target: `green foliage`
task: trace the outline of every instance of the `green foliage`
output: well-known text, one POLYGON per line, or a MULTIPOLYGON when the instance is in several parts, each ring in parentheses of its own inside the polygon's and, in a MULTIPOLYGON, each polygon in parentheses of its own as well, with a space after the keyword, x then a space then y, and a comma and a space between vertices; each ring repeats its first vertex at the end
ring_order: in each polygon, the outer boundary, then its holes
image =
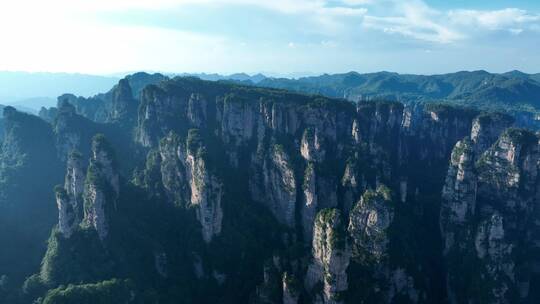
POLYGON ((334 248, 340 249, 344 249, 346 245, 346 238, 345 225, 342 219, 341 213, 338 209, 332 208, 326 208, 319 211, 316 217, 315 225, 329 228, 327 237, 330 237, 330 245, 334 248))
POLYGON ((112 272, 114 266, 110 257, 100 241, 94 229, 77 229, 69 239, 64 238, 56 229, 53 230, 49 239, 47 251, 43 259, 40 274, 40 278, 42 282, 50 286, 55 286, 75 282, 85 282, 108 277, 112 272))
POLYGON ((97 133, 92 139, 92 151, 100 151, 104 152, 111 161, 113 166, 113 169, 116 169, 117 161, 115 152, 111 145, 111 144, 107 139, 105 135, 101 133, 97 133))
POLYGON ((190 129, 188 133, 187 140, 187 148, 190 153, 194 155, 198 155, 199 153, 203 153, 205 152, 201 149, 205 149, 204 148, 200 131, 197 129, 190 129))
POLYGON ((56 157, 55 142, 51 126, 39 118, 35 116, 19 112, 10 107, 6 107, 4 115, 5 129, 5 134, 0 153, 0 243, 9 245, 3 246, 0 252, 0 273, 8 276, 11 282, 10 287, 20 286, 26 277, 35 272, 46 249, 45 242, 57 218, 57 214, 54 194, 51 190, 54 185, 62 182, 62 176, 61 165, 56 157))
POLYGON ((116 303, 120 304, 135 303, 136 296, 133 289, 134 287, 132 282, 128 280, 110 279, 112 280, 102 281, 97 283, 76 285, 71 284, 66 286, 61 286, 55 289, 48 291, 43 300, 42 304, 99 304, 116 303))
POLYGON ((537 97, 540 93, 540 84, 537 75, 530 75, 521 73, 493 74, 483 71, 473 71, 429 76, 417 75, 402 75, 395 73, 383 72, 367 74, 361 74, 354 72, 342 74, 326 75, 296 79, 284 79, 268 78, 261 81, 257 85, 267 87, 285 89, 310 94, 319 94, 330 97, 337 98, 347 97, 352 100, 372 100, 376 99, 395 100, 406 103, 422 102, 427 103, 443 101, 455 105, 465 105, 486 110, 539 112, 540 104, 537 97))

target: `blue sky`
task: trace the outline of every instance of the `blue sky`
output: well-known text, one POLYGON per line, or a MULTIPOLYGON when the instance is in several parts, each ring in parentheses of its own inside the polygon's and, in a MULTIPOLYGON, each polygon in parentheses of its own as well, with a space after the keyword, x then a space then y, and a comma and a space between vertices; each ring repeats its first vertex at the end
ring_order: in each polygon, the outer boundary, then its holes
POLYGON ((436 74, 455 71, 485 69, 496 73, 516 69, 528 72, 540 72, 540 1, 526 0, 503 1, 457 0, 240 0, 19 0, 0 3, 0 36, 2 40, 0 51, 0 70, 70 72, 105 74, 141 70, 170 72, 265 73, 275 75, 295 75, 344 72, 349 71, 370 72, 384 70, 406 73, 436 74))

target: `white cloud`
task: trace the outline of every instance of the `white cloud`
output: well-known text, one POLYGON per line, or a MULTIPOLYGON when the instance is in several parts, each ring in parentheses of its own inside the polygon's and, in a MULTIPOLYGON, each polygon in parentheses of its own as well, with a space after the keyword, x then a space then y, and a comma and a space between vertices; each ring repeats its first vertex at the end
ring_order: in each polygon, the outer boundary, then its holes
POLYGON ((531 14, 524 10, 513 8, 509 8, 505 9, 492 11, 464 10, 451 10, 448 14, 451 23, 455 25, 475 27, 478 27, 490 30, 506 30, 512 27, 533 24, 540 21, 540 16, 531 14))
MULTIPOLYGON (((438 10, 419 0, 178 0, 18 0, 0 2, 0 36, 2 40, 0 51, 0 69, 46 70, 101 73, 127 70, 148 69, 168 71, 185 71, 248 70, 244 67, 257 67, 268 69, 262 62, 284 62, 282 69, 293 69, 298 58, 307 58, 306 50, 332 53, 336 58, 345 52, 354 53, 355 46, 369 43, 374 33, 378 35, 375 39, 403 39, 420 44, 420 50, 431 49, 434 44, 469 43, 478 37, 497 31, 517 37, 527 37, 521 34, 528 31, 540 31, 540 16, 527 11, 513 8, 489 11, 455 9, 451 10, 438 10), (279 16, 287 16, 282 20, 294 20, 295 27, 288 24, 286 30, 290 35, 271 41, 250 40, 245 37, 236 37, 233 31, 217 35, 208 29, 204 34, 163 28, 157 26, 113 25, 94 17, 104 12, 120 15, 129 10, 138 10, 151 14, 157 11, 173 11, 185 8, 205 9, 234 6, 240 19, 246 6, 270 11, 276 16, 275 27, 281 27, 279 16), (282 52, 279 59, 272 57, 278 52, 282 52)), ((325 59, 315 64, 332 66, 333 61, 325 59)), ((305 59, 305 67, 311 66, 305 59)), ((260 30, 273 31, 268 27, 260 30)), ((317 60, 314 54, 310 59, 317 60)))
POLYGON ((463 35, 459 32, 437 21, 441 18, 442 14, 426 5, 423 1, 417 1, 393 1, 393 10, 397 14, 394 16, 365 16, 363 25, 368 28, 374 29, 393 34, 396 33, 408 37, 429 42, 448 43, 463 39, 463 35))
POLYGON ((506 31, 513 34, 519 34, 526 30, 534 30, 538 28, 540 23, 540 15, 533 14, 521 9, 511 8, 490 11, 468 10, 459 10, 441 11, 433 9, 421 0, 390 0, 385 2, 392 14, 384 16, 366 15, 363 24, 367 28, 379 30, 391 34, 398 34, 418 40, 437 43, 451 43, 480 35, 489 31, 506 31))

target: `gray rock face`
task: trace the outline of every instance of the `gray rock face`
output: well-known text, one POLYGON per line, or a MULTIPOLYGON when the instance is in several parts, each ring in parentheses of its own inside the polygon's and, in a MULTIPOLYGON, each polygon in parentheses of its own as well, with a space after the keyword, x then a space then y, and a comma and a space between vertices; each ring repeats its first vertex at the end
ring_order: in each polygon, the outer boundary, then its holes
POLYGON ((188 107, 188 118, 195 128, 200 128, 204 126, 207 120, 207 103, 203 96, 199 94, 192 94, 189 100, 188 107))
POLYGON ((288 156, 285 152, 282 146, 275 145, 271 148, 270 155, 261 156, 263 160, 258 159, 254 161, 254 170, 257 175, 251 182, 250 189, 252 197, 256 201, 266 205, 280 223, 290 227, 294 227, 295 220, 296 190, 296 179, 291 162, 288 156), (262 166, 257 165, 262 161, 262 166))
POLYGON ((128 79, 125 78, 120 80, 118 84, 114 87, 112 91, 111 106, 109 113, 108 121, 113 122, 125 120, 130 119, 136 111, 137 107, 137 101, 134 99, 131 87, 129 83, 128 79))
MULTIPOLYGON (((523 144, 510 135, 498 137, 512 122, 499 114, 478 117, 478 112, 439 105, 404 105, 390 102, 362 102, 356 105, 321 100, 311 103, 299 97, 289 100, 287 95, 253 92, 244 96, 241 88, 227 89, 219 84, 201 89, 196 81, 188 80, 148 87, 142 94, 137 139, 142 145, 159 152, 161 180, 167 197, 177 205, 193 207, 203 230, 203 239, 208 242, 220 233, 222 217, 221 204, 230 181, 211 169, 212 163, 185 144, 188 130, 199 127, 225 168, 241 175, 239 180, 248 182, 250 199, 265 206, 287 230, 282 237, 286 245, 313 244, 314 259, 305 278, 294 272, 305 284, 309 298, 316 302, 339 301, 332 296, 344 290, 343 284, 324 278, 325 270, 340 283, 346 281, 340 274, 349 262, 336 256, 331 245, 314 245, 333 229, 317 226, 317 213, 324 208, 339 208, 349 219, 347 233, 350 241, 348 255, 361 270, 373 276, 378 285, 367 292, 388 303, 406 298, 412 302, 420 302, 431 296, 425 291, 443 282, 428 282, 429 262, 417 261, 418 267, 411 267, 410 259, 419 259, 424 235, 436 244, 442 236, 445 251, 433 258, 448 265, 448 292, 451 302, 476 301, 487 294, 463 295, 453 291, 467 287, 459 285, 479 279, 471 275, 466 281, 459 274, 484 263, 498 265, 486 252, 481 260, 475 243, 489 243, 488 224, 495 214, 502 215, 502 225, 489 224, 505 231, 501 242, 512 248, 512 254, 526 250, 540 238, 540 224, 536 227, 528 214, 539 212, 535 206, 537 192, 538 140, 528 140, 523 144), (411 226, 429 219, 429 232, 411 236, 411 226), (384 189, 381 184, 389 185, 395 195, 392 202, 384 189), (410 240, 410 248, 396 254, 395 249, 410 240), (432 220, 440 215, 440 236, 432 220), (450 157, 450 164, 444 182, 440 179, 450 157), (309 286, 324 286, 322 292, 314 292, 309 286), (437 181, 428 180, 432 169, 437 181), (437 195, 442 191, 441 209, 437 195), (173 130, 179 137, 168 135, 173 130), (519 239, 519 244, 508 240, 519 239)), ((506 283, 509 291, 525 282, 518 273, 533 261, 514 262, 514 282, 506 283)), ((296 302, 281 276, 285 268, 278 271, 279 300, 296 302)), ((477 272, 489 279, 488 265, 477 272)), ((512 292, 505 292, 502 298, 509 299, 512 292)))
POLYGON ((56 200, 58 211, 58 230, 65 238, 69 238, 72 234, 77 224, 75 219, 76 213, 72 206, 70 198, 64 189, 56 189, 56 200))
POLYGON ((59 230, 67 239, 71 236, 75 228, 82 221, 83 197, 85 179, 85 174, 82 162, 81 155, 75 152, 70 155, 67 164, 67 169, 64 187, 56 190, 56 199, 59 212, 59 230))
POLYGON ((312 262, 309 266, 306 276, 305 282, 306 288, 312 295, 316 299, 322 299, 323 303, 342 303, 342 293, 348 289, 347 270, 350 260, 350 251, 345 234, 345 225, 342 221, 340 213, 337 209, 324 209, 318 213, 314 223, 312 247, 312 262), (318 282, 323 282, 322 298, 320 291, 314 290, 318 282))
POLYGON ((92 142, 92 149, 90 163, 88 169, 83 197, 84 197, 84 218, 83 222, 85 226, 94 228, 97 232, 101 240, 107 237, 109 230, 109 218, 114 210, 119 193, 119 176, 116 170, 116 166, 114 156, 109 144, 102 135, 96 135, 92 142))
POLYGON ((161 181, 169 201, 177 206, 194 209, 197 219, 201 225, 203 240, 208 244, 215 236, 220 235, 223 217, 222 203, 223 191, 222 181, 209 169, 206 157, 206 148, 199 135, 198 130, 191 129, 187 141, 172 132, 162 139, 159 146, 161 181))
POLYGON ((509 302, 507 293, 511 287, 515 287, 515 264, 512 255, 513 245, 508 242, 505 237, 505 229, 503 223, 503 217, 496 213, 479 225, 475 240, 475 247, 478 258, 485 264, 485 279, 491 283, 491 290, 487 291, 493 303, 507 303, 509 302))
POLYGON ((388 230, 394 218, 394 211, 390 201, 389 191, 387 187, 382 186, 376 192, 371 190, 366 191, 360 200, 351 212, 349 221, 348 230, 353 240, 353 250, 355 257, 362 261, 378 263, 387 257, 387 247, 389 242, 388 235, 388 230))
POLYGON ((227 97, 223 102, 222 114, 220 118, 221 124, 221 131, 224 142, 233 146, 238 146, 252 138, 257 117, 257 113, 255 103, 251 103, 244 100, 232 97, 227 97))
POLYGON ((449 267, 448 282, 448 291, 451 303, 459 303, 466 300, 476 303, 510 303, 527 299, 531 273, 530 265, 537 263, 535 258, 516 258, 516 252, 531 252, 535 246, 537 226, 534 218, 537 211, 536 202, 538 198, 538 172, 539 154, 538 137, 529 132, 517 129, 510 129, 504 132, 492 146, 487 148, 493 137, 502 127, 484 127, 478 119, 472 129, 473 141, 466 139, 457 144, 453 153, 443 193, 443 203, 441 209, 441 229, 445 243, 445 257, 449 267), (466 293, 462 282, 481 279, 484 283, 483 287, 471 294, 466 293), (476 269, 473 273, 470 269, 476 269))
POLYGON ((325 208, 336 208, 338 203, 337 196, 337 190, 331 176, 321 176, 316 173, 320 170, 317 163, 308 162, 303 177, 304 182, 302 186, 303 192, 303 199, 300 212, 301 212, 302 227, 305 241, 310 242, 313 235, 313 224, 318 211, 325 208))
POLYGON ((188 173, 185 165, 187 152, 185 144, 179 136, 172 132, 160 142, 159 149, 161 160, 160 168, 162 181, 163 186, 170 201, 179 206, 188 206, 191 202, 189 184, 186 174, 188 173))
POLYGON ((474 119, 472 126, 471 135, 471 139, 474 144, 475 150, 476 155, 480 155, 488 149, 498 138, 504 131, 512 125, 513 121, 512 117, 501 114, 483 114, 474 119))
POLYGON ((361 173, 356 170, 354 163, 348 162, 346 165, 344 174, 341 180, 341 184, 343 193, 343 202, 344 210, 348 213, 350 212, 367 186, 365 181, 361 173))
POLYGON ((196 207, 196 214, 202 228, 202 235, 205 242, 209 243, 213 237, 219 235, 221 231, 223 217, 223 213, 221 205, 222 195, 222 185, 218 178, 208 172, 207 166, 205 160, 199 155, 188 150, 186 163, 187 171, 187 176, 189 181, 191 196, 190 201, 192 206, 196 207))
MULTIPOLYGON (((99 237, 102 240, 106 238, 108 234, 109 230, 109 224, 107 218, 107 213, 111 211, 106 209, 108 209, 106 197, 105 192, 106 190, 102 188, 97 183, 88 182, 85 191, 85 204, 89 205, 85 208, 85 212, 84 219, 85 225, 92 227, 96 230, 99 237)), ((93 170, 91 166, 88 170, 93 170)))
POLYGON ((79 133, 75 131, 72 125, 73 120, 76 119, 75 107, 68 103, 64 101, 60 106, 58 110, 58 115, 54 127, 55 134, 57 135, 57 145, 56 143, 59 158, 64 161, 66 161, 71 152, 79 149, 80 145, 81 137, 79 133))
POLYGON ((467 138, 457 143, 452 153, 449 167, 444 188, 443 188, 440 219, 440 223, 442 236, 445 242, 444 251, 448 252, 456 240, 459 240, 456 245, 461 246, 466 246, 471 245, 465 240, 470 239, 469 225, 474 217, 476 209, 477 178, 474 166, 475 156, 472 142, 467 138))
POLYGON ((313 233, 313 225, 319 206, 318 207, 317 184, 317 177, 315 171, 315 167, 313 163, 308 163, 305 174, 304 179, 303 192, 304 198, 304 202, 302 206, 302 223, 304 238, 307 241, 311 240, 313 233))
POLYGON ((299 302, 300 292, 299 288, 298 283, 295 278, 291 275, 289 273, 285 272, 283 275, 282 280, 283 304, 296 304, 299 302))
POLYGON ((79 203, 84 190, 84 184, 85 174, 81 156, 78 152, 73 152, 68 159, 67 166, 67 170, 64 187, 66 190, 67 194, 73 197, 77 200, 77 204, 80 205, 79 203))
POLYGON ((325 151, 324 144, 321 140, 320 136, 318 135, 319 131, 318 130, 306 129, 304 132, 301 143, 301 155, 308 161, 316 162, 320 162, 324 160, 325 155, 325 151))

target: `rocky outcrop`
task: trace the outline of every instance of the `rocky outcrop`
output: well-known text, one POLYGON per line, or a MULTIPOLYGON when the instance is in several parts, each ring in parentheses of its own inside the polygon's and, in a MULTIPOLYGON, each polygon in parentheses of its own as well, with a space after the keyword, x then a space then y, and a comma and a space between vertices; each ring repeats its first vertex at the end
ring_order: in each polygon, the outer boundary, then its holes
POLYGON ((316 162, 320 162, 324 160, 325 154, 325 145, 321 140, 318 130, 306 129, 303 134, 301 144, 301 154, 306 161, 316 162))
POLYGON ((57 135, 57 148, 60 160, 66 160, 68 156, 71 152, 79 149, 80 147, 81 136, 72 127, 72 123, 76 118, 75 108, 67 102, 63 102, 59 104, 58 113, 55 125, 55 132, 57 135))
POLYGON ((474 220, 476 209, 477 179, 476 172, 474 167, 475 157, 473 145, 470 139, 467 138, 457 143, 452 153, 448 172, 442 194, 440 221, 442 237, 445 242, 444 251, 448 252, 452 246, 457 246, 466 247, 470 245, 471 236, 468 225, 474 220))
POLYGON ((513 117, 503 114, 493 113, 495 114, 482 114, 475 118, 472 125, 471 135, 471 139, 474 145, 476 155, 480 155, 488 149, 498 138, 503 132, 513 124, 513 117))
MULTIPOLYGON (((490 125, 494 120, 483 121, 476 119, 472 129, 473 140, 466 139, 458 143, 453 152, 444 190, 440 221, 443 238, 445 242, 445 257, 449 269, 447 281, 450 301, 454 303, 469 301, 476 303, 509 303, 528 299, 530 279, 534 272, 529 266, 536 263, 536 258, 518 258, 519 254, 534 251, 537 234, 536 220, 532 220, 537 209, 535 202, 538 200, 538 164, 540 157, 538 138, 535 134, 519 129, 507 129, 492 146, 486 148, 502 127, 490 125), (475 291, 468 293, 466 285, 479 280, 483 281, 475 291)), ((509 124, 507 119, 503 125, 509 124)))
POLYGON ((109 144, 106 140, 103 135, 97 135, 93 138, 91 158, 86 177, 84 193, 84 218, 83 222, 86 227, 92 227, 96 230, 98 235, 102 240, 107 237, 109 230, 109 220, 111 215, 115 208, 116 201, 119 194, 119 177, 117 172, 115 156, 109 144))
POLYGON ((251 168, 250 191, 253 200, 266 206, 274 215, 279 222, 289 227, 294 227, 295 217, 297 182, 292 163, 283 146, 279 145, 272 145, 268 151, 263 151, 253 156, 251 168))
POLYGON ((421 298, 422 292, 417 288, 415 279, 411 274, 411 268, 405 261, 406 254, 391 250, 391 244, 397 240, 406 238, 409 231, 393 229, 396 216, 396 206, 392 199, 391 190, 382 184, 375 190, 366 190, 359 201, 351 211, 349 217, 348 231, 352 244, 352 260, 355 266, 351 276, 363 278, 364 283, 361 287, 362 292, 358 294, 362 299, 382 303, 394 303, 398 299, 412 303, 417 303, 421 298))
POLYGON ((189 99, 188 106, 188 113, 187 115, 189 120, 194 127, 199 128, 204 127, 207 120, 207 109, 208 107, 207 102, 203 96, 199 94, 192 94, 189 99))
POLYGON ((218 178, 210 172, 205 157, 205 148, 200 141, 199 135, 197 130, 191 130, 188 139, 186 162, 187 176, 190 185, 191 199, 190 197, 191 206, 196 208, 196 215, 202 227, 202 235, 205 242, 209 243, 213 237, 219 235, 221 231, 223 216, 223 212, 221 204, 223 193, 222 184, 218 178))
POLYGON ((350 249, 347 242, 345 226, 340 212, 336 209, 323 209, 318 213, 314 223, 312 247, 312 262, 309 267, 306 275, 305 284, 306 288, 313 298, 315 303, 342 303, 342 295, 348 288, 347 270, 350 260, 350 249), (322 283, 322 290, 317 290, 318 283, 322 283))
POLYGON ((65 179, 65 183, 63 187, 59 186, 55 189, 57 205, 59 213, 58 227, 60 232, 67 238, 71 236, 73 232, 82 219, 83 203, 83 194, 85 182, 85 172, 83 167, 81 155, 77 152, 73 152, 68 159, 65 179))
POLYGON ((301 286, 295 277, 287 272, 284 272, 282 279, 282 286, 283 298, 282 300, 283 304, 295 304, 299 303, 300 294, 300 290, 301 286))
POLYGON ((131 87, 127 78, 125 78, 120 80, 110 93, 111 95, 111 103, 107 121, 112 122, 124 122, 128 120, 133 120, 138 106, 137 101, 134 99, 131 87))
POLYGON ((381 263, 388 255, 387 248, 389 241, 388 230, 394 218, 394 209, 390 201, 390 196, 389 189, 384 186, 380 186, 376 191, 368 190, 363 194, 361 199, 351 212, 349 221, 348 230, 353 240, 353 249, 354 257, 362 263, 381 263))
POLYGON ((317 212, 320 208, 318 204, 317 183, 317 176, 315 170, 315 165, 312 163, 308 163, 305 173, 304 178, 303 190, 304 200, 301 211, 302 217, 302 225, 304 236, 303 234, 304 239, 308 242, 310 241, 313 235, 313 225, 317 212))
MULTIPOLYGON (((485 267, 482 271, 484 282, 487 288, 482 291, 484 298, 491 303, 510 303, 514 301, 510 299, 516 299, 516 295, 511 294, 517 292, 515 262, 512 255, 514 247, 505 236, 505 228, 503 222, 503 218, 499 213, 495 213, 490 217, 479 224, 474 244, 477 256, 485 267)), ((482 300, 478 299, 479 304, 482 300)))
POLYGON ((56 200, 58 211, 58 230, 64 237, 69 238, 72 234, 77 224, 75 217, 77 212, 73 208, 70 197, 69 197, 64 189, 60 187, 55 189, 56 200))
POLYGON ((218 122, 220 122, 221 134, 224 142, 233 146, 236 147, 250 140, 254 134, 256 124, 258 116, 257 103, 246 100, 236 95, 232 95, 225 97, 222 103, 222 107, 218 106, 218 122))
POLYGON ((187 180, 185 163, 186 159, 186 147, 184 142, 176 133, 172 132, 169 135, 160 141, 159 152, 161 158, 160 169, 162 183, 169 200, 170 201, 179 206, 187 206, 190 202, 190 192, 189 185, 187 180))
POLYGON ((319 210, 327 208, 335 208, 338 206, 337 189, 334 176, 325 174, 318 164, 313 162, 308 162, 304 173, 302 189, 303 191, 303 198, 300 211, 301 213, 301 224, 303 229, 304 239, 308 244, 311 240, 313 233, 313 224, 316 215, 319 210))

